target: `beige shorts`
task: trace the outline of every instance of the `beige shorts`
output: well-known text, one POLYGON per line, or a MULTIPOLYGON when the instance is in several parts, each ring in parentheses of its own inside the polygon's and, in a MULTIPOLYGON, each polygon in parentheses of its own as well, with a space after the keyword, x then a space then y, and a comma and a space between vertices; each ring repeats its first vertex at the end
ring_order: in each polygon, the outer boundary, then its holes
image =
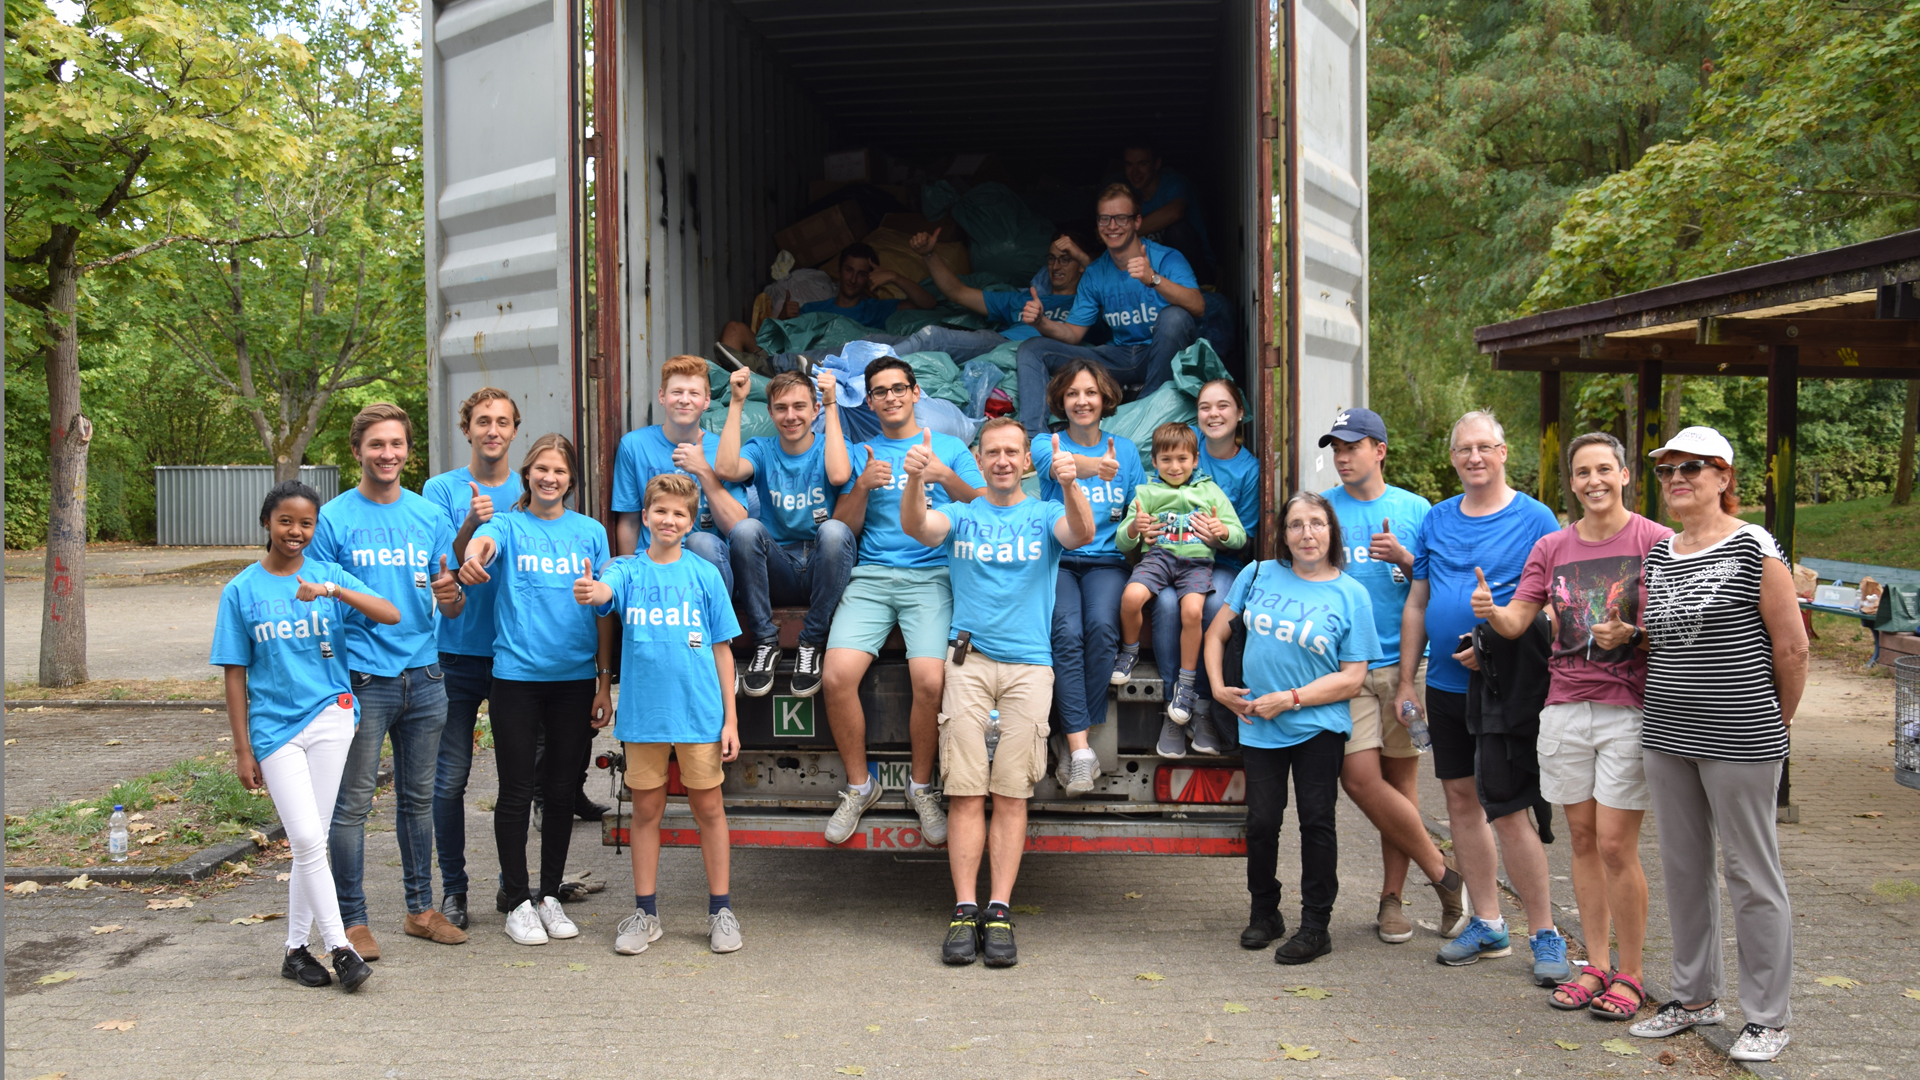
POLYGON ((1550 802, 1566 806, 1593 800, 1609 808, 1631 811, 1650 810, 1651 798, 1645 767, 1641 736, 1644 719, 1642 711, 1628 706, 1579 702, 1548 705, 1541 711, 1537 750, 1541 795, 1550 802))
POLYGON ((939 755, 943 790, 950 796, 981 796, 989 793, 1026 800, 1045 773, 1054 673, 1048 666, 1000 663, 974 650, 960 666, 947 661, 939 728, 939 755), (999 710, 1001 733, 993 761, 987 759, 986 737, 989 710, 999 710))
POLYGON ((630 790, 641 791, 664 787, 668 780, 669 752, 680 761, 680 781, 688 790, 704 790, 719 787, 724 778, 721 744, 715 742, 694 744, 674 743, 623 743, 626 760, 626 781, 630 790))
MULTIPOLYGON (((1379 749, 1383 757, 1414 758, 1419 756, 1406 727, 1392 714, 1400 676, 1400 664, 1368 670, 1360 692, 1349 703, 1352 720, 1352 733, 1345 747, 1347 754, 1369 749, 1379 749)), ((1427 660, 1422 657, 1415 674, 1415 687, 1418 701, 1425 702, 1427 660)))

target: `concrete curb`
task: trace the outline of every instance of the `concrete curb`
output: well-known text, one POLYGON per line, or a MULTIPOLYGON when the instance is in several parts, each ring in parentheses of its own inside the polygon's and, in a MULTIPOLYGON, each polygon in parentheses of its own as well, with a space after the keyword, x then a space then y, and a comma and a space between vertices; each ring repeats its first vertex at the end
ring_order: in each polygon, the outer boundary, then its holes
POLYGON ((57 708, 64 709, 97 708, 172 709, 207 709, 224 710, 226 703, 220 700, 137 700, 115 699, 49 699, 28 701, 16 700, 8 702, 7 706, 10 711, 22 711, 33 708, 57 708))
MULTIPOLYGON (((149 866, 110 865, 99 867, 6 867, 3 878, 7 882, 35 881, 43 884, 60 884, 84 873, 93 881, 105 884, 148 884, 160 882, 194 882, 210 876, 223 864, 243 858, 260 850, 260 846, 250 837, 208 847, 172 864, 149 866)), ((276 824, 264 832, 270 842, 285 838, 283 825, 276 824)))

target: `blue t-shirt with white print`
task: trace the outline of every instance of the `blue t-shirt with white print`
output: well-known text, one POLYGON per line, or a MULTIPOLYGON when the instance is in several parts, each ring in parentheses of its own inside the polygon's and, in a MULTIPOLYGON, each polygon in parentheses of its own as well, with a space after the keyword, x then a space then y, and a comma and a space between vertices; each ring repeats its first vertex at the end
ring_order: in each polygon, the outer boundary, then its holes
MULTIPOLYGON (((659 424, 626 433, 618 443, 610 508, 616 513, 638 513, 642 512, 646 486, 655 477, 669 472, 693 478, 692 474, 674 464, 673 455, 676 445, 668 440, 659 424)), ((701 486, 695 529, 723 537, 714 520, 705 490, 701 486)), ((702 431, 701 450, 709 466, 715 460, 719 443, 718 434, 702 431)), ((724 488, 750 512, 753 508, 743 487, 724 483, 724 488)), ((645 527, 643 516, 636 551, 650 546, 650 531, 645 527)))
POLYGON ((1260 519, 1260 466, 1258 458, 1244 446, 1228 459, 1216 459, 1207 448, 1207 441, 1196 425, 1192 425, 1199 440, 1199 461, 1195 473, 1210 475, 1227 496, 1248 535, 1248 547, 1217 553, 1213 561, 1216 568, 1236 573, 1246 564, 1245 556, 1253 550, 1255 530, 1260 519))
MULTIPOLYGON (((891 465, 891 484, 868 492, 864 522, 859 538, 858 563, 911 569, 936 568, 947 564, 943 549, 926 547, 905 534, 900 526, 899 502, 908 480, 903 462, 909 450, 923 443, 923 433, 904 439, 891 439, 881 434, 853 446, 851 462, 853 476, 841 492, 851 492, 867 463, 867 452, 891 465)), ((973 455, 964 442, 953 436, 937 432, 931 437, 934 455, 977 490, 986 485, 973 455)), ((954 501, 942 484, 927 482, 927 509, 942 510, 954 501)))
POLYGON ((297 599, 299 578, 314 584, 335 583, 345 589, 376 596, 376 591, 336 564, 308 557, 295 573, 283 577, 272 574, 257 562, 245 568, 222 589, 211 650, 210 664, 244 666, 248 671, 249 742, 256 760, 261 762, 301 732, 322 709, 344 703, 358 715, 357 703, 352 700, 345 640, 348 626, 370 622, 342 601, 322 597, 306 603, 297 599))
POLYGON ((623 681, 614 727, 616 738, 626 743, 714 743, 720 739, 726 715, 713 650, 741 632, 718 569, 706 560, 682 551, 674 562, 655 563, 647 548, 634 555, 615 560, 600 577, 613 589, 613 600, 594 614, 616 613, 620 619, 623 681))
POLYGON ((819 527, 833 515, 841 489, 828 482, 825 463, 826 435, 814 434, 810 448, 798 455, 786 454, 778 437, 762 436, 747 440, 739 455, 754 466, 753 482, 759 498, 759 517, 776 543, 787 545, 811 542, 817 538, 819 527))
POLYGON ((1477 587, 1476 566, 1485 573, 1496 605, 1510 604, 1535 542, 1562 527, 1551 510, 1525 493, 1515 492, 1507 506, 1491 514, 1475 517, 1463 513, 1463 496, 1455 496, 1431 508, 1410 550, 1415 556, 1412 578, 1430 582, 1430 595, 1424 618, 1429 643, 1427 683, 1430 687, 1454 693, 1466 693, 1471 673, 1452 658, 1461 635, 1469 633, 1481 621, 1472 612, 1471 595, 1477 587))
MULTIPOLYGON (((1224 606, 1240 614, 1247 631, 1242 675, 1250 701, 1270 693, 1303 687, 1321 677, 1338 672, 1341 662, 1371 661, 1380 655, 1369 595, 1344 572, 1329 581, 1308 581, 1277 561, 1258 561, 1240 570, 1224 606)), ((1350 737, 1352 726, 1349 704, 1343 701, 1284 710, 1271 719, 1254 716, 1237 726, 1243 745, 1274 749, 1297 745, 1326 730, 1350 737)))
MULTIPOLYGON (((1003 328, 999 331, 1008 341, 1020 341, 1039 336, 1036 327, 1024 322, 1022 317, 1025 306, 1035 296, 1027 290, 983 292, 982 297, 987 316, 1003 328)), ((1056 321, 1064 321, 1075 303, 1077 293, 1052 293, 1047 272, 1043 269, 1035 278, 1032 286, 1042 304, 1044 317, 1056 321)))
POLYGON ((884 330, 888 320, 901 304, 901 300, 866 297, 850 307, 839 306, 836 297, 801 305, 800 314, 819 313, 823 312, 838 315, 872 328, 884 330))
MULTIPOLYGON (((1069 434, 1061 433, 1061 450, 1081 456, 1097 458, 1105 455, 1107 440, 1112 438, 1120 470, 1112 480, 1102 480, 1097 474, 1076 476, 1076 482, 1089 500, 1096 529, 1094 541, 1073 551, 1072 557, 1076 559, 1119 561, 1125 558, 1116 545, 1116 531, 1126 515, 1126 508, 1133 500, 1135 488, 1146 479, 1137 447, 1130 439, 1102 431, 1095 445, 1090 447, 1073 442, 1069 434)), ((1041 498, 1064 505, 1064 491, 1052 476, 1052 434, 1034 436, 1030 453, 1038 477, 1041 498)))
POLYGON ((1367 501, 1357 500, 1338 484, 1322 493, 1332 507, 1340 525, 1345 558, 1344 573, 1359 582, 1372 598, 1376 631, 1384 655, 1369 666, 1376 668, 1398 665, 1402 616, 1411 587, 1411 576, 1394 564, 1373 561, 1369 554, 1372 533, 1380 531, 1383 522, 1410 553, 1431 505, 1422 497, 1407 490, 1388 485, 1380 497, 1367 501))
MULTIPOLYGON (((1135 346, 1150 343, 1159 312, 1169 304, 1155 289, 1131 277, 1125 269, 1115 264, 1110 252, 1102 252, 1088 267, 1080 281, 1075 303, 1065 321, 1078 326, 1091 326, 1102 318, 1111 329, 1113 345, 1135 346)), ((1198 289, 1197 279, 1185 257, 1175 249, 1142 239, 1144 252, 1155 272, 1163 279, 1188 288, 1198 289)))
POLYGON ((526 511, 497 513, 474 534, 495 541, 495 557, 485 568, 498 588, 495 610, 494 677, 513 681, 544 682, 594 678, 598 640, 593 611, 576 602, 572 589, 584 570, 596 570, 610 558, 607 533, 600 521, 566 509, 558 519, 546 520, 526 511))
MULTIPOLYGON (((495 582, 490 581, 464 587, 466 602, 461 618, 439 620, 436 647, 440 653, 467 656, 489 657, 493 655, 495 582)), ((469 467, 464 466, 427 479, 421 495, 445 510, 456 535, 465 522, 471 508, 473 476, 469 467)), ((510 472, 507 482, 499 486, 479 485, 481 493, 491 498, 496 515, 507 512, 522 492, 518 473, 510 472)))
POLYGON ((355 488, 341 494, 321 507, 307 557, 337 564, 360 578, 400 610, 400 623, 390 626, 358 620, 349 623, 346 640, 348 664, 353 672, 392 678, 405 670, 437 663, 437 611, 430 584, 440 571, 442 554, 452 566, 452 542, 456 533, 444 510, 421 495, 402 489, 397 502, 376 504, 355 488))
POLYGON ((952 630, 971 633, 972 648, 999 662, 1047 666, 1052 664, 1052 620, 1058 570, 1063 550, 1053 528, 1067 512, 1061 503, 1023 496, 1010 507, 995 506, 985 495, 970 502, 941 508, 951 525, 944 546, 953 594, 952 630))

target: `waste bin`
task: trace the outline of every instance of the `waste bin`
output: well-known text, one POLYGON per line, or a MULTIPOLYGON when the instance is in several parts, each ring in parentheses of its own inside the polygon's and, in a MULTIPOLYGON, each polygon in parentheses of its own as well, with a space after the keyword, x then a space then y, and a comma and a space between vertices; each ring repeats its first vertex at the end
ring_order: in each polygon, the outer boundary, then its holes
POLYGON ((1920 790, 1920 656, 1902 656, 1894 662, 1895 695, 1894 752, 1895 775, 1900 784, 1920 790))

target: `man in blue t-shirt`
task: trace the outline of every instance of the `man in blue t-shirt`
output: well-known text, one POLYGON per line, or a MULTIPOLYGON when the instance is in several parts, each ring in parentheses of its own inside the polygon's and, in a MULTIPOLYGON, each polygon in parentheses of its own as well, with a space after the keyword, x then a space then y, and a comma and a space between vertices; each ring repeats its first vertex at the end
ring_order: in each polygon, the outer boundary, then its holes
POLYGON ((1029 298, 1021 317, 1042 335, 1022 343, 1017 354, 1020 419, 1030 434, 1039 434, 1047 425, 1046 386, 1052 374, 1074 358, 1088 358, 1104 365, 1121 385, 1139 384, 1141 395, 1149 394, 1171 378, 1173 357, 1194 342, 1205 305, 1192 269, 1180 252, 1140 237, 1141 214, 1137 195, 1123 183, 1105 188, 1097 201, 1097 224, 1107 252, 1090 263, 1079 283, 1075 303, 1063 321, 1046 317, 1041 300, 1029 298), (1111 343, 1099 347, 1082 344, 1090 327, 1102 319, 1112 331, 1111 343))
POLYGON ((850 453, 841 431, 835 375, 823 370, 817 383, 822 403, 815 405, 815 385, 799 372, 783 372, 766 385, 767 407, 779 436, 754 438, 741 446, 742 413, 751 388, 751 373, 742 368, 731 375, 729 410, 715 459, 715 471, 730 482, 755 484, 760 515, 737 524, 728 539, 738 598, 755 645, 741 687, 749 697, 771 693, 781 655, 780 633, 771 609, 775 600, 807 604, 790 685, 793 696, 812 697, 820 688, 827 631, 853 568, 857 545, 850 526, 831 518, 841 489, 851 478, 850 453), (824 409, 824 431, 816 436, 812 423, 824 409))
MULTIPOLYGON (((1341 771, 1342 787, 1381 833, 1384 876, 1375 932, 1386 943, 1410 941, 1414 930, 1403 910, 1408 862, 1418 862, 1441 898, 1441 936, 1452 937, 1465 927, 1458 874, 1452 878, 1420 815, 1417 783, 1419 755, 1405 721, 1392 713, 1399 683, 1401 621, 1411 587, 1412 554, 1399 538, 1412 542, 1428 512, 1430 504, 1417 494, 1386 484, 1381 471, 1388 450, 1385 421, 1369 409, 1353 408, 1340 410, 1318 445, 1332 448, 1332 459, 1343 483, 1322 493, 1334 510, 1344 543, 1344 572, 1369 594, 1379 648, 1358 694, 1349 701, 1352 726, 1341 771)), ((1417 688, 1425 692, 1425 660, 1421 659, 1412 678, 1417 688)))
POLYGON ((850 784, 824 830, 829 843, 844 843, 883 792, 866 759, 867 724, 859 693, 862 678, 896 625, 903 637, 913 692, 910 717, 911 775, 906 800, 920 818, 922 835, 929 844, 945 843, 947 826, 938 791, 931 786, 945 650, 953 603, 946 555, 919 544, 900 529, 900 505, 908 479, 904 466, 909 454, 924 455, 925 500, 934 508, 973 501, 984 482, 972 454, 959 438, 919 428, 914 412, 921 393, 910 365, 890 354, 873 360, 864 371, 867 401, 882 425, 882 433, 853 447, 856 476, 840 496, 833 516, 858 534, 859 559, 833 618, 827 644, 823 680, 827 716, 850 784))
POLYGON ((900 529, 916 542, 946 554, 954 588, 950 639, 956 642, 945 662, 942 704, 941 781, 950 803, 949 863, 957 900, 943 946, 943 962, 966 965, 982 954, 988 966, 1010 966, 1018 961, 1010 916, 1011 895, 1025 843, 1027 807, 1037 777, 1044 775, 1053 681, 1052 622, 1056 578, 1062 553, 1092 543, 1097 533, 1090 502, 1077 482, 1078 455, 1059 452, 1059 435, 1052 436, 1051 478, 1063 491, 1065 504, 1026 497, 1020 485, 1032 463, 1023 428, 1009 417, 985 423, 979 434, 978 462, 986 479, 985 497, 935 510, 927 507, 926 471, 936 461, 930 449, 914 449, 903 462, 908 482, 900 503, 900 529), (975 898, 980 861, 990 845, 991 895, 983 914, 975 898), (986 798, 993 795, 992 842, 989 846, 986 798))
POLYGON ((790 300, 781 317, 820 312, 837 314, 878 330, 884 330, 888 319, 898 308, 931 309, 938 303, 918 282, 880 267, 878 257, 871 245, 857 241, 842 250, 839 260, 839 289, 833 298, 797 305, 790 300), (874 291, 888 285, 896 286, 906 293, 906 300, 880 299, 874 291))
MULTIPOLYGON (((909 245, 924 257, 930 276, 947 300, 995 322, 994 330, 972 330, 930 325, 906 337, 888 340, 900 354, 929 351, 944 352, 959 366, 1009 341, 1021 341, 1038 336, 1038 331, 1021 319, 1028 300, 1038 300, 1046 317, 1062 321, 1072 309, 1082 274, 1092 258, 1085 252, 1098 249, 1091 236, 1060 229, 1050 243, 1046 267, 1035 274, 1027 289, 988 292, 969 285, 951 270, 937 250, 939 230, 914 234, 909 245)), ((1091 345, 1104 343, 1108 336, 1102 324, 1089 335, 1091 345)))
POLYGON ((446 944, 463 943, 467 935, 432 906, 433 800, 441 735, 446 722, 447 700, 438 658, 434 613, 455 620, 464 612, 465 597, 449 569, 455 530, 443 508, 401 487, 400 476, 410 452, 411 426, 406 412, 392 403, 375 403, 361 410, 351 422, 348 443, 362 470, 359 485, 322 506, 308 555, 344 567, 400 610, 400 623, 388 626, 355 619, 346 624, 346 650, 353 690, 362 714, 343 772, 329 835, 329 858, 346 934, 362 958, 378 960, 380 950, 369 930, 363 861, 365 821, 371 811, 383 741, 392 738, 396 825, 408 914, 402 927, 407 934, 446 944))
POLYGON ((1141 197, 1142 222, 1139 230, 1144 236, 1182 252, 1201 277, 1210 280, 1214 259, 1199 200, 1188 178, 1175 170, 1163 168, 1160 156, 1152 146, 1136 145, 1123 149, 1124 172, 1128 183, 1141 197))

